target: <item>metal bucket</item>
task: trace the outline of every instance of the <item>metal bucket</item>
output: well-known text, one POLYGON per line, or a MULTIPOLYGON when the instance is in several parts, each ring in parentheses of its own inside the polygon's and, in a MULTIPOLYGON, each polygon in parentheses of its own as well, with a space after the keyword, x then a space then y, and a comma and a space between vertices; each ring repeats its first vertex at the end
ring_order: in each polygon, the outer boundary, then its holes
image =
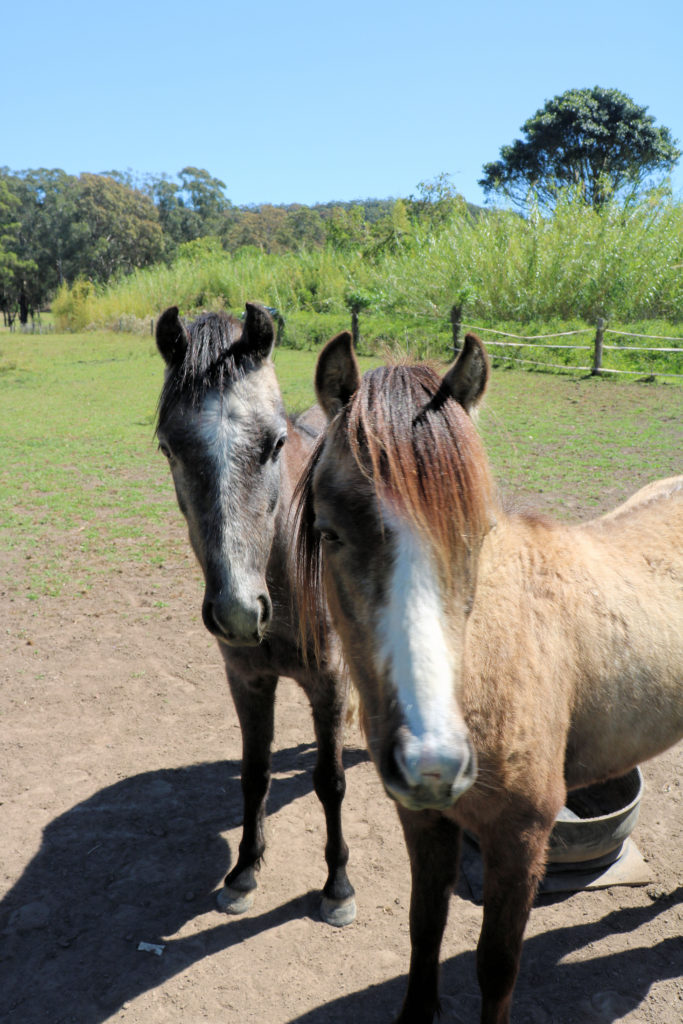
POLYGON ((643 787, 643 776, 637 766, 626 775, 570 792, 565 806, 558 815, 550 837, 548 864, 548 871, 563 871, 574 865, 585 869, 609 865, 617 860, 622 853, 626 843, 637 822, 643 787))

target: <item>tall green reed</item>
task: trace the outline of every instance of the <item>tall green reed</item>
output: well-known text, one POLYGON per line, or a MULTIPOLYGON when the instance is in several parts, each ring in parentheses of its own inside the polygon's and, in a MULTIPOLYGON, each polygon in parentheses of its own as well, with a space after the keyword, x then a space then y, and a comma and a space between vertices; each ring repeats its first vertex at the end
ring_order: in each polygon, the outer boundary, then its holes
POLYGON ((171 266, 159 265, 113 281, 101 288, 79 284, 60 290, 53 305, 57 327, 79 329, 89 326, 116 328, 122 317, 146 319, 175 303, 185 315, 204 308, 242 309, 246 301, 257 300, 278 308, 284 317, 306 313, 346 315, 348 294, 362 292, 370 298, 370 314, 443 323, 453 302, 463 305, 469 318, 520 323, 553 319, 594 321, 599 316, 627 321, 655 317, 674 322, 683 320, 683 202, 660 190, 624 207, 614 203, 596 211, 574 195, 561 198, 551 218, 532 209, 526 219, 510 211, 492 210, 473 217, 464 203, 456 206, 450 218, 432 231, 415 224, 390 246, 373 250, 324 248, 274 255, 248 247, 232 255, 223 252, 216 240, 206 239, 191 244, 171 266))

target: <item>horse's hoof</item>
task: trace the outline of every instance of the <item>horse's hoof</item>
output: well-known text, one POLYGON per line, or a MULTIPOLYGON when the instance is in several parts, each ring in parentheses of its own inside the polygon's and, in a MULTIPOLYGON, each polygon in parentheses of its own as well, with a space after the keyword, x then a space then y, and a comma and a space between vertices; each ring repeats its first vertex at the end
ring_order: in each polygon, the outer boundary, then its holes
POLYGON ((323 921, 328 924, 335 927, 343 927, 353 922, 356 916, 356 907, 355 900, 353 896, 340 900, 336 900, 323 896, 321 902, 320 912, 323 921))
POLYGON ((242 891, 225 885, 217 894, 216 901, 217 908, 222 911, 230 914, 239 915, 250 909, 253 905, 255 900, 255 890, 242 891))

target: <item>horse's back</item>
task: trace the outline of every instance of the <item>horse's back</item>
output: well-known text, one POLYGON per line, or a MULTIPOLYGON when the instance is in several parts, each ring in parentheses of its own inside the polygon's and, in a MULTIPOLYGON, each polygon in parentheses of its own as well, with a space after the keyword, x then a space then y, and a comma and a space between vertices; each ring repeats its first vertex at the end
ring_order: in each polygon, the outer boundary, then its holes
POLYGON ((683 505, 683 475, 679 475, 654 481, 638 491, 615 509, 593 521, 596 524, 607 524, 622 520, 626 517, 630 517, 638 513, 643 513, 656 516, 667 513, 669 509, 673 509, 674 514, 682 515, 683 505))
POLYGON ((683 647, 683 475, 657 481, 643 488, 612 512, 579 527, 578 531, 591 546, 596 565, 604 568, 603 580, 607 590, 612 589, 616 600, 625 609, 632 604, 639 609, 642 629, 647 627, 647 622, 667 625, 666 634, 679 642, 673 646, 683 647))
POLYGON ((668 579, 674 592, 681 596, 681 584, 683 580, 683 475, 655 481, 643 488, 611 512, 578 527, 579 532, 593 537, 604 545, 604 550, 617 560, 638 567, 648 580, 658 576, 668 579))

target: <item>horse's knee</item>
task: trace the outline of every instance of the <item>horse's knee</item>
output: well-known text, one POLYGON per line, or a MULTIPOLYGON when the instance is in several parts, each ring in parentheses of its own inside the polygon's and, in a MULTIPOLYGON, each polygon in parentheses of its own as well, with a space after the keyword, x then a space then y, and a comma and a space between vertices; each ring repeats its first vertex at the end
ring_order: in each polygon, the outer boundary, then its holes
POLYGON ((341 804, 344 798, 346 789, 346 782, 343 768, 335 766, 331 768, 330 766, 318 764, 315 769, 313 775, 314 790, 319 800, 324 804, 333 802, 341 804))

